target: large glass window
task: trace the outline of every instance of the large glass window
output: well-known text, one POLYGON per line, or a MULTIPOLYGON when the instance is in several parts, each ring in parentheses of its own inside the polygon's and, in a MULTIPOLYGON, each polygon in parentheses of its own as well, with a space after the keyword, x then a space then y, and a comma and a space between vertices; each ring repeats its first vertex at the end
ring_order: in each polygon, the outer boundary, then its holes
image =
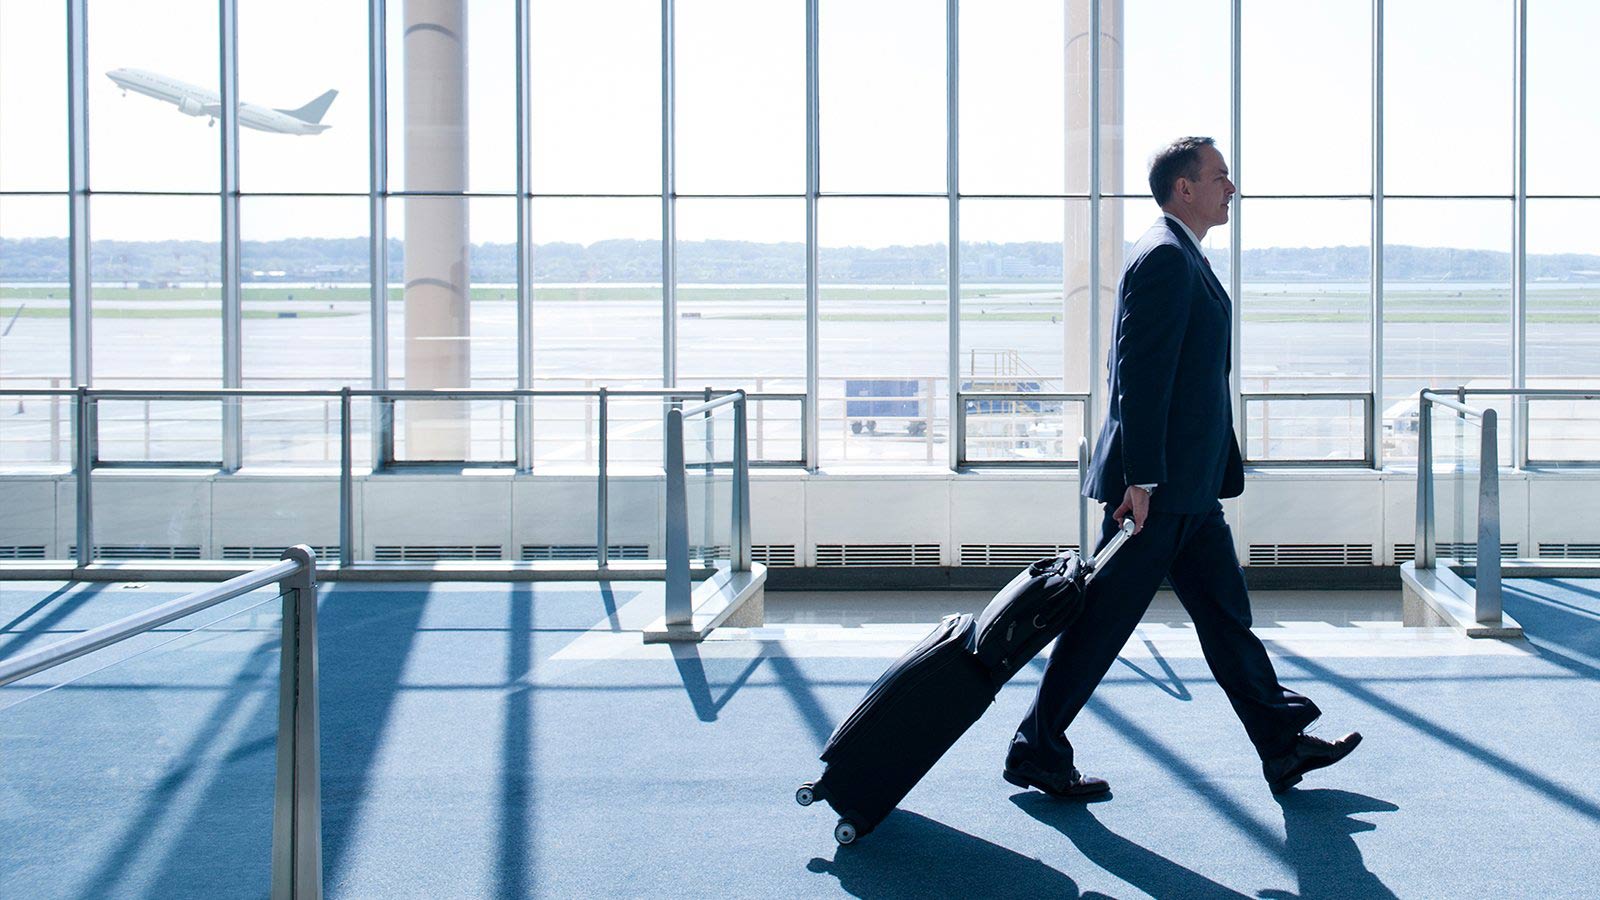
POLYGON ((66 104, 66 4, 5 0, 0 3, 0 191, 62 191, 68 188, 68 118, 66 104))
POLYGON ((753 3, 742 0, 679 0, 675 8, 675 75, 676 187, 679 194, 803 193, 805 189, 805 4, 794 0, 753 3))
POLYGON ((1242 387, 1245 392, 1365 391, 1370 385, 1371 307, 1370 203, 1365 200, 1253 200, 1244 205, 1241 216, 1242 242, 1241 265, 1242 311, 1242 387))
MULTIPOLYGON (((516 208, 511 198, 410 197, 390 203, 388 223, 399 247, 391 246, 388 306, 390 385, 410 389, 486 388, 511 389, 516 387, 516 208)), ((417 400, 397 403, 395 443, 397 460, 469 459, 483 461, 512 459, 513 403, 495 400, 466 402, 417 400)))
POLYGON ((660 387, 663 373, 661 206, 658 199, 542 199, 533 202, 531 263, 534 281, 533 307, 535 386, 545 388, 660 387))
POLYGON ((389 188, 395 191, 506 193, 516 191, 517 123, 514 4, 495 0, 466 0, 460 3, 389 3, 387 17, 389 33, 387 55, 389 188))
POLYGON ((99 195, 90 204, 91 239, 90 254, 94 385, 99 387, 214 388, 221 387, 221 292, 220 203, 216 197, 99 195))
MULTIPOLYGON (((1087 283, 1089 202, 1082 200, 1038 200, 964 200, 961 205, 961 274, 959 388, 963 393, 1040 393, 1080 392, 1086 389, 1089 331, 1087 319, 1087 283)), ((1082 404, 1056 400, 979 399, 965 402, 965 452, 968 460, 1036 459, 1075 459, 1078 438, 1082 433, 1082 404)))
POLYGON ((1109 58, 1102 61, 1103 95, 1112 101, 1102 109, 1102 140, 1111 142, 1105 153, 1123 159, 1122 166, 1108 165, 1102 171, 1102 190, 1108 194, 1148 194, 1148 162, 1153 153, 1179 136, 1194 135, 1214 137, 1225 157, 1232 156, 1227 139, 1230 119, 1230 10, 1228 0, 1103 0, 1101 29, 1111 35, 1121 30, 1122 42, 1108 41, 1109 58))
MULTIPOLYGON (((1531 388, 1565 388, 1600 389, 1600 238, 1592 225, 1600 215, 1600 199, 1577 200, 1532 200, 1528 201, 1527 342, 1527 386, 1531 388)), ((1600 423, 1595 403, 1563 399, 1529 402, 1530 458, 1547 460, 1600 460, 1600 423)))
POLYGON ((801 200, 702 200, 677 203, 676 300, 678 312, 678 380, 681 385, 787 392, 803 391, 805 380, 805 207, 801 200))
POLYGON ((368 24, 366 3, 324 3, 317 0, 239 0, 238 79, 241 190, 248 192, 367 192, 369 185, 369 118, 367 54, 368 24))
POLYGON ((1239 167, 1241 186, 1251 194, 1369 194, 1371 190, 1371 11, 1367 3, 1338 0, 1286 3, 1269 0, 1243 0, 1241 82, 1242 139, 1246 156, 1239 167))
POLYGON ((532 188, 539 193, 660 193, 661 187, 661 4, 655 0, 609 0, 592 3, 573 3, 562 0, 532 0, 530 42, 532 92, 532 188))
MULTIPOLYGON (((269 390, 364 388, 370 386, 371 352, 369 208, 365 198, 293 197, 245 197, 240 203, 241 241, 242 367, 243 387, 269 390)), ((245 462, 337 462, 339 451, 339 401, 315 398, 252 400, 243 406, 245 462)), ((356 441, 356 451, 370 450, 371 441, 356 441)), ((353 406, 363 414, 369 404, 364 400, 353 406)))
POLYGON ((827 0, 821 4, 819 45, 821 170, 822 190, 836 193, 934 193, 946 191, 945 3, 934 0, 827 0))
MULTIPOLYGON (((69 327, 68 210, 64 196, 0 196, 0 389, 71 388, 69 327)), ((64 462, 70 459, 70 399, 0 397, 0 462, 64 462)))
POLYGON ((218 4, 212 0, 93 0, 87 5, 90 186, 97 191, 157 191, 216 192, 220 186, 220 132, 215 126, 220 115, 218 4))
POLYGON ((1593 148, 1600 145, 1600 111, 1593 102, 1592 86, 1600 82, 1600 54, 1595 53, 1594 40, 1600 33, 1600 5, 1554 0, 1534 0, 1528 4, 1527 107, 1527 188, 1532 194, 1577 194, 1600 195, 1600 168, 1596 168, 1593 148))
POLYGON ((1509 195, 1512 191, 1512 94, 1516 72, 1513 64, 1514 4, 1501 0, 1457 0, 1445 11, 1429 0, 1385 0, 1384 191, 1394 194, 1459 195, 1509 195))
POLYGON ((820 284, 820 435, 822 462, 879 461, 938 463, 945 458, 948 435, 946 407, 948 400, 947 202, 941 199, 826 199, 819 204, 820 284))
POLYGON ((1074 28, 1087 28, 1087 3, 1082 0, 1031 0, 1013 3, 963 3, 960 8, 960 145, 961 191, 967 194, 1040 194, 1087 193, 1088 141, 1087 44, 1065 33, 1069 19, 1074 28), (1069 142, 1074 152, 1068 160, 1069 142))
MULTIPOLYGON (((1276 394, 1291 393, 1365 392, 1370 389, 1371 306, 1370 201, 1364 200, 1252 199, 1241 208, 1241 297, 1234 305, 1242 313, 1241 384, 1244 393, 1276 394)), ((1273 398, 1245 403, 1246 458, 1253 460, 1359 460, 1365 458, 1366 406, 1358 399, 1304 400, 1273 398)))
MULTIPOLYGON (((92 386, 104 388, 215 389, 222 385, 220 201, 215 197, 99 195, 90 204, 91 242, 92 386)), ((98 405, 99 458, 105 460, 220 461, 220 404, 213 401, 107 400, 98 405)))
POLYGON ((1384 374, 1380 403, 1388 460, 1414 459, 1417 394, 1421 388, 1507 387, 1511 372, 1511 203, 1497 200, 1390 200, 1385 203, 1384 292, 1384 374))

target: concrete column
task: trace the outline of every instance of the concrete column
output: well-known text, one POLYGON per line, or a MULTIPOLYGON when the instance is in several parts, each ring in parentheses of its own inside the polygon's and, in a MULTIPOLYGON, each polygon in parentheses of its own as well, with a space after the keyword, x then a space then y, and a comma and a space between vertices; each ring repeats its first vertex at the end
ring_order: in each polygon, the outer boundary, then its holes
MULTIPOLYGON (((1093 210, 1081 202, 1069 201, 1066 209, 1064 285, 1066 330, 1064 335, 1066 368, 1063 390, 1080 392, 1103 386, 1105 355, 1109 347, 1117 284, 1123 261, 1123 202, 1108 199, 1100 204, 1098 239, 1100 294, 1097 317, 1090 299, 1091 270, 1089 245, 1094 236, 1091 226, 1093 210), (1098 341, 1091 341, 1091 320, 1097 318, 1098 341), (1085 366, 1083 356, 1093 348, 1096 357, 1085 366)), ((1092 194, 1089 161, 1093 143, 1092 126, 1093 55, 1090 41, 1092 0, 1067 0, 1066 31, 1066 192, 1092 194)), ((1100 0, 1100 84, 1100 193, 1117 194, 1128 190, 1124 182, 1123 0, 1100 0)))
MULTIPOLYGON (((404 200, 405 253, 404 257, 405 387, 409 389, 470 388, 470 284, 469 201, 463 197, 429 197, 404 200)), ((468 188, 468 142, 467 3, 463 0, 406 0, 404 7, 404 142, 406 191, 465 192, 468 188)), ((469 452, 469 404, 461 402, 406 402, 406 458, 414 460, 463 460, 469 452)))

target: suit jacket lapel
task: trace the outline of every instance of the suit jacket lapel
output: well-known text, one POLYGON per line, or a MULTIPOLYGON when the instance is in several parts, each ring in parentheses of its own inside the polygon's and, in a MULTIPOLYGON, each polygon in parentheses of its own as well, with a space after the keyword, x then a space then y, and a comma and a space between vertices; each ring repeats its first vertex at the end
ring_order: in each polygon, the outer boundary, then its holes
POLYGON ((1202 270, 1202 276, 1209 292, 1223 310, 1227 324, 1227 347, 1228 367, 1231 373, 1231 360, 1232 304, 1229 296, 1205 258, 1202 249, 1194 244, 1184 230, 1169 218, 1164 217, 1167 227, 1177 238, 1182 246, 1187 248, 1198 268, 1202 270))

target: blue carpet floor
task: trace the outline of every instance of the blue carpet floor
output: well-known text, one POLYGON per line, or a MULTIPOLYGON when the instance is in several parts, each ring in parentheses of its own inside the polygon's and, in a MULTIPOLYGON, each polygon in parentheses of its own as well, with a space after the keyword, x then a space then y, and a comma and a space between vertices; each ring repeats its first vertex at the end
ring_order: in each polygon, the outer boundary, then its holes
MULTIPOLYGON (((1116 666, 1073 731, 1084 768, 1113 782, 1113 799, 1091 805, 1059 803, 1001 782, 998 770, 1010 731, 1028 703, 1039 665, 1025 671, 885 824, 854 847, 835 846, 830 810, 794 804, 794 787, 817 776, 819 746, 888 662, 881 657, 812 656, 772 642, 627 659, 553 657, 590 629, 614 628, 634 588, 618 585, 325 587, 320 615, 325 883, 329 897, 705 896, 1290 897, 1591 896, 1600 828, 1600 792, 1592 773, 1600 748, 1600 581, 1507 582, 1507 608, 1529 631, 1518 652, 1489 656, 1323 657, 1273 647, 1282 680, 1324 707, 1324 734, 1359 728, 1367 741, 1347 762, 1274 799, 1226 701, 1197 657, 1116 666)), ((0 692, 0 897, 263 897, 267 890, 277 666, 274 602, 190 636, 169 628, 115 652, 147 652, 104 669, 94 656, 0 692), (39 687, 80 675, 80 680, 38 697, 39 687)), ((0 584, 0 659, 174 596, 182 588, 0 584)), ((214 618, 273 597, 258 593, 215 611, 214 618)))

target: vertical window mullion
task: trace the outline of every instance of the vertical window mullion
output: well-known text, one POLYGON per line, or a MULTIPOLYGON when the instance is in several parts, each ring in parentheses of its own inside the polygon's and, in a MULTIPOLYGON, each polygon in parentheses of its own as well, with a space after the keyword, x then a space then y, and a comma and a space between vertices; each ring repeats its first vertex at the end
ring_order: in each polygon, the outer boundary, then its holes
MULTIPOLYGON (((237 0, 219 0, 221 160, 221 177, 222 385, 225 389, 242 387, 242 329, 239 203, 239 141, 237 76, 238 72, 237 0)), ((224 471, 236 471, 242 460, 242 407, 239 398, 230 398, 222 403, 222 461, 224 471)))
POLYGON ((806 0, 806 108, 807 112, 806 181, 806 253, 805 317, 806 397, 803 426, 804 464, 809 469, 815 469, 820 461, 819 301, 818 200, 820 186, 820 147, 819 8, 821 0, 806 0))
MULTIPOLYGON (((1526 388, 1527 338, 1527 167, 1526 163, 1527 141, 1527 0, 1517 0, 1515 5, 1514 54, 1513 135, 1514 195, 1512 273, 1512 327, 1513 331, 1512 388, 1526 388)), ((1515 468, 1525 467, 1529 454, 1529 429, 1527 397, 1516 397, 1511 404, 1512 449, 1510 463, 1515 468)))
POLYGON ((1371 197, 1370 316, 1370 362, 1372 402, 1368 410, 1367 428, 1372 464, 1375 469, 1383 469, 1383 418, 1385 407, 1384 374, 1384 118, 1384 0, 1372 0, 1372 96, 1371 197))

